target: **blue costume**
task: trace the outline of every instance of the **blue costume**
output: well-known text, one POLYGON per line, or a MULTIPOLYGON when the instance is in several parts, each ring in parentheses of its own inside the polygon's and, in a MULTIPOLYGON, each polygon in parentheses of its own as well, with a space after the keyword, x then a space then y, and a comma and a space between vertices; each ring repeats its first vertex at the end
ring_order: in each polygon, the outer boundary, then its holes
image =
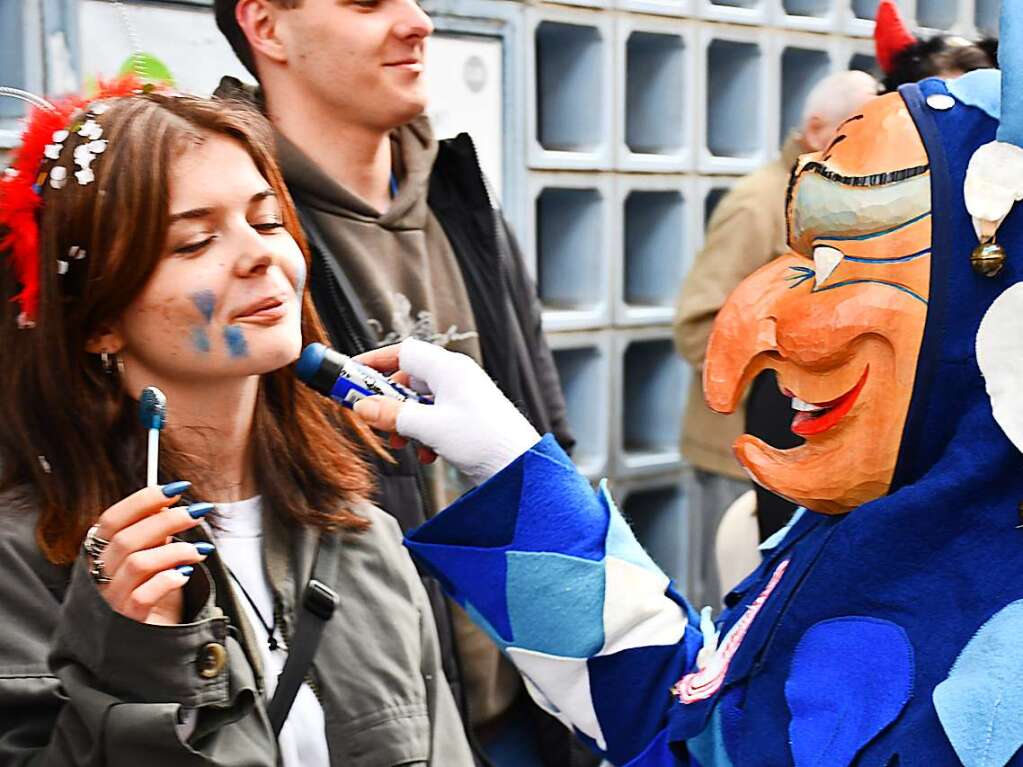
MULTIPOLYGON (((976 355, 978 329, 992 303, 1023 278, 1023 214, 1017 205, 997 231, 1009 259, 996 279, 978 276, 969 259, 978 241, 964 200, 963 181, 973 152, 995 139, 1002 107, 1023 118, 1023 104, 1002 103, 998 71, 975 72, 953 83, 932 79, 900 90, 924 143, 930 163, 933 218, 931 293, 913 393, 891 492, 841 517, 800 511, 786 530, 764 545, 762 565, 732 591, 712 628, 689 606, 640 547, 603 486, 594 493, 549 436, 507 468, 410 535, 405 544, 516 663, 535 698, 613 763, 630 767, 796 765, 873 767, 1023 765, 1023 530, 1018 529, 1023 491, 1023 459, 996 419, 976 355)), ((1023 314, 1001 332, 1023 336, 1023 314)))

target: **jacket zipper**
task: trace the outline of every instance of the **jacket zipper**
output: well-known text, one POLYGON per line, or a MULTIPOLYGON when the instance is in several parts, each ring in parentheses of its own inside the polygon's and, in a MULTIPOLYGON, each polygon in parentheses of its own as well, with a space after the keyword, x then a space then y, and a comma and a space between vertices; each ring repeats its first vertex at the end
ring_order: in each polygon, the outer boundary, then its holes
POLYGON ((502 246, 504 239, 501 235, 500 228, 502 224, 500 220, 500 208, 496 201, 488 179, 482 170, 475 143, 470 141, 474 159, 484 188, 491 214, 491 220, 497 258, 502 280, 502 285, 508 286, 506 261, 510 255, 502 246))
MULTIPOLYGON (((340 294, 340 290, 333 275, 324 263, 322 269, 324 273, 333 305, 341 310, 337 313, 347 338, 359 354, 368 351, 367 346, 355 331, 350 319, 348 311, 344 309, 345 305, 340 294)), ((322 260, 330 256, 320 252, 318 248, 312 247, 313 252, 316 257, 322 260)))

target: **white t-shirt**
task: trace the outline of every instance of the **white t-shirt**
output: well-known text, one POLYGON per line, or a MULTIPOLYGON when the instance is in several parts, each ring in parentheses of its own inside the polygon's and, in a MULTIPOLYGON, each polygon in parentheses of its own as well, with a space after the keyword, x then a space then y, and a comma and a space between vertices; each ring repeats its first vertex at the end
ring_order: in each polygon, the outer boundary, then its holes
MULTIPOLYGON (((280 673, 288 656, 278 627, 275 632, 278 643, 277 650, 270 651, 266 627, 273 622, 273 599, 267 578, 262 545, 262 513, 261 496, 250 499, 233 503, 217 503, 219 530, 215 530, 213 539, 220 557, 233 574, 232 582, 238 602, 242 604, 255 635, 264 671, 264 680, 267 702, 272 697, 280 673), (246 592, 259 611, 257 616, 242 590, 246 592)), ((303 682, 298 692, 278 740, 284 767, 329 767, 329 756, 325 733, 325 722, 322 707, 309 685, 303 682)))

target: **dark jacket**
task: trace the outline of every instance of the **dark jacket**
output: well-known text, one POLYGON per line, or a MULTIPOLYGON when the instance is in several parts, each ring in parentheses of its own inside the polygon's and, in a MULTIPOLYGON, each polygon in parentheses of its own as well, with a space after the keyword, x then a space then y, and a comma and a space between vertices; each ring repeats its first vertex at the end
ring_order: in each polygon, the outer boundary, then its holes
MULTIPOLYGON (((523 256, 500 210, 494 205, 470 136, 463 134, 441 142, 430 181, 429 204, 454 250, 474 313, 485 369, 511 401, 515 402, 540 433, 551 432, 567 450, 574 444, 567 422, 564 399, 555 365, 542 331, 540 306, 534 285, 525 268, 523 256)), ((338 263, 331 255, 300 197, 295 200, 312 252, 310 291, 335 348, 352 355, 379 345, 359 297, 338 263)), ((437 512, 430 505, 416 455, 411 448, 396 452, 397 463, 376 462, 380 478, 377 504, 395 516, 404 532, 416 528, 437 512)), ((468 715, 449 609, 439 584, 425 573, 422 577, 434 608, 445 672, 466 721, 468 715)), ((536 710, 531 713, 550 767, 579 767, 596 764, 596 759, 573 740, 564 726, 536 710)))
MULTIPOLYGON (((553 358, 542 333, 539 301, 520 252, 500 210, 493 205, 470 136, 465 134, 441 142, 430 182, 429 203, 456 255, 475 317, 485 369, 541 433, 552 432, 567 449, 574 443, 568 428, 564 400, 553 358)), ((328 256, 310 216, 302 211, 302 201, 296 200, 314 254, 310 291, 335 346, 349 354, 372 348, 377 343, 359 299, 336 262, 328 256)), ((432 516, 414 452, 410 448, 400 452, 397 465, 379 464, 380 482, 379 505, 394 514, 404 531, 412 530, 432 516)), ((564 726, 536 710, 531 713, 548 765, 562 767, 593 765, 597 760, 576 743, 564 726)), ((434 605, 445 670, 464 715, 468 720, 467 703, 462 686, 449 609, 436 580, 424 574, 424 583, 434 605)))

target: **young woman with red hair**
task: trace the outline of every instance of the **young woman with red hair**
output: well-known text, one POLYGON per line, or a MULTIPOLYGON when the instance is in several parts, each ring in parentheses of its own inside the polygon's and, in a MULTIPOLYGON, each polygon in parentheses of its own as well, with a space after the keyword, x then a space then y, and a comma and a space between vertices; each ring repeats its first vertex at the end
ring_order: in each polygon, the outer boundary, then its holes
POLYGON ((22 149, 0 184, 0 218, 8 264, 1 264, 0 330, 0 518, 0 764, 91 765, 472 765, 472 758, 440 664, 430 605, 393 520, 368 503, 374 481, 363 455, 377 448, 373 436, 329 401, 298 384, 288 367, 306 343, 325 340, 304 285, 308 257, 290 200, 272 157, 272 138, 263 117, 240 105, 122 87, 92 99, 36 109, 22 149), (278 741, 267 708, 303 613, 302 594, 319 557, 336 557, 338 614, 328 621, 278 741), (137 398, 147 386, 158 386, 168 397, 157 485, 146 486, 146 431, 139 422, 137 398))

